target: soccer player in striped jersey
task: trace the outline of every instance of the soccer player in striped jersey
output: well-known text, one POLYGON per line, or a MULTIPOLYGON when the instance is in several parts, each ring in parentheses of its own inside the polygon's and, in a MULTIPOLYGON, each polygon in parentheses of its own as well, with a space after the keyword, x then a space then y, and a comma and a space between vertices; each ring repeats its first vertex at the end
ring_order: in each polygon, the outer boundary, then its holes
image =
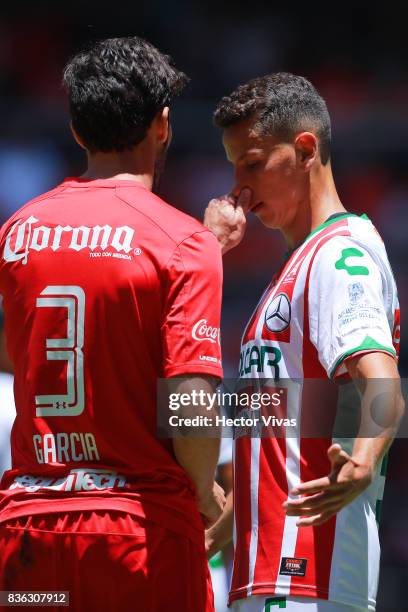
MULTIPOLYGON (((230 596, 233 611, 258 612, 283 608, 302 611, 375 610, 380 554, 376 516, 384 486, 384 460, 403 408, 396 361, 399 341, 399 311, 396 286, 382 239, 367 216, 348 213, 337 194, 330 163, 331 125, 326 103, 307 79, 287 73, 276 73, 252 80, 221 100, 215 113, 215 124, 223 130, 223 142, 228 158, 235 168, 235 184, 230 196, 211 201, 204 220, 217 236, 225 252, 239 243, 245 230, 245 213, 252 211, 266 227, 282 231, 289 249, 286 260, 268 285, 244 332, 241 346, 240 379, 297 379, 301 381, 298 397, 287 405, 287 416, 297 419, 297 437, 240 437, 235 441, 234 470, 235 557, 230 596), (301 436, 310 405, 305 402, 306 379, 333 379, 344 376, 364 384, 361 408, 366 417, 371 379, 385 378, 390 381, 386 421, 379 437, 356 436, 337 444, 332 434, 316 439, 301 436)), ((231 516, 225 509, 223 518, 206 533, 209 554, 227 542, 231 516)), ((321 418, 326 417, 327 406, 320 400, 321 418)))

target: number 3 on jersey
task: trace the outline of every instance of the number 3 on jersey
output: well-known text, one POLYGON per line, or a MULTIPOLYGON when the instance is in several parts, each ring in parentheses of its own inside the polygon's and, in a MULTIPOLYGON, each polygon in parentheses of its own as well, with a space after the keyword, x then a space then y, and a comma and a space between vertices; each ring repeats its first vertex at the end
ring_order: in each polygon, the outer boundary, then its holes
POLYGON ((48 361, 67 361, 67 394, 39 395, 35 396, 37 417, 62 416, 79 416, 83 411, 85 406, 84 397, 84 379, 83 356, 85 305, 85 294, 82 288, 78 286, 47 286, 39 295, 48 297, 38 297, 36 301, 36 307, 67 307, 67 338, 46 338, 46 345, 47 350, 46 355, 48 361))

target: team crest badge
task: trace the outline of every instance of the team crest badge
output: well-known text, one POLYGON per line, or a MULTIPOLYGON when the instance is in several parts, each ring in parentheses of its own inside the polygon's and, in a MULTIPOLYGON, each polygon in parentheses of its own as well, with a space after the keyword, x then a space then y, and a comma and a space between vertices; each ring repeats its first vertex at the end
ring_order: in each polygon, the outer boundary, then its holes
POLYGON ((364 289, 363 285, 359 282, 357 283, 353 283, 348 286, 348 291, 350 302, 353 305, 357 304, 361 299, 364 294, 364 289))

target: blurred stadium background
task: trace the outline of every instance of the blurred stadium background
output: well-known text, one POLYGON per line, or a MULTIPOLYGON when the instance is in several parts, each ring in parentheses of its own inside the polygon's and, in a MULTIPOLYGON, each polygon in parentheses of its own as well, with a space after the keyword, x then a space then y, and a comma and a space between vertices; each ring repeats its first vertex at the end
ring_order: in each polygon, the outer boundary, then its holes
MULTIPOLYGON (((224 157, 219 135, 210 122, 217 99, 248 78, 279 69, 294 72, 310 78, 327 100, 333 123, 333 167, 344 206, 354 213, 366 212, 376 225, 385 240, 399 288, 402 311, 401 374, 408 374, 408 347, 404 341, 404 315, 408 300, 406 263, 408 255, 408 43, 406 35, 406 16, 386 3, 329 3, 312 14, 308 3, 301 5, 253 1, 248 3, 183 0, 176 2, 162 0, 104 5, 90 0, 79 3, 4 3, 0 18, 0 222, 32 197, 61 181, 63 177, 81 174, 86 166, 84 156, 70 137, 64 95, 60 85, 61 70, 67 58, 88 40, 110 36, 141 35, 172 56, 176 64, 192 78, 188 89, 172 110, 174 139, 161 189, 162 195, 176 206, 201 219, 207 200, 230 190, 233 175, 224 157)), ((253 217, 243 245, 226 256, 223 320, 223 349, 226 375, 235 376, 242 328, 258 297, 282 259, 285 244, 277 233, 267 231, 253 217)), ((406 593, 408 574, 408 440, 396 441, 392 451, 381 526, 383 552, 378 611, 407 610, 406 593)))

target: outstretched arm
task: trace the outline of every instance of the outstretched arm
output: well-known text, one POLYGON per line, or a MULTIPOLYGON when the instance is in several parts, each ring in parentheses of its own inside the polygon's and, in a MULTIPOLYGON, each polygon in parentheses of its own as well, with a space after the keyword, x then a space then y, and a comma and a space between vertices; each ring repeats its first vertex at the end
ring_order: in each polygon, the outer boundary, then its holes
POLYGON ((339 444, 332 445, 328 450, 328 456, 331 463, 331 472, 327 476, 301 484, 295 489, 291 491, 291 495, 300 495, 299 499, 283 503, 288 515, 299 516, 297 526, 315 526, 324 523, 352 501, 370 485, 376 469, 392 442, 403 414, 405 405, 401 392, 400 381, 396 363, 391 356, 378 352, 374 352, 350 358, 346 363, 349 373, 362 390, 362 413, 360 430, 354 444, 351 456, 343 450, 339 444), (374 398, 379 398, 379 379, 384 379, 380 415, 373 414, 374 398))

